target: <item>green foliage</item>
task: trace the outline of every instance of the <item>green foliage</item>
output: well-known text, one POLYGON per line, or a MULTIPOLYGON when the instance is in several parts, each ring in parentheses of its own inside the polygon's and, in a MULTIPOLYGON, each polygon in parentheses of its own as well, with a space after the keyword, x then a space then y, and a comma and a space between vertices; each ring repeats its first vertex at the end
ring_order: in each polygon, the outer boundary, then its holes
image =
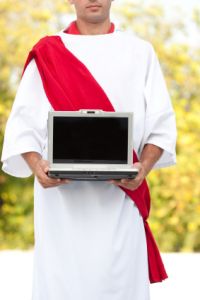
POLYGON ((175 103, 175 107, 177 119, 177 123, 179 135, 177 145, 177 166, 152 172, 148 179, 151 187, 152 203, 151 225, 157 239, 163 251, 200 251, 200 220, 199 216, 200 212, 200 186, 198 182, 200 177, 200 162, 198 159, 198 153, 200 153, 199 133, 200 131, 200 103, 196 101, 191 103, 189 112, 188 109, 188 104, 186 99, 181 99, 175 103))
MULTIPOLYGON (((17 0, 1 0, 0 5, 0 97, 0 153, 2 148, 3 138, 3 134, 5 126, 21 75, 23 66, 28 53, 36 41, 43 36, 57 31, 64 27, 63 21, 65 17, 66 13, 70 12, 70 8, 67 3, 61 0, 52 1, 42 0, 27 1, 17 0)), ((9 248, 26 248, 33 245, 33 206, 32 183, 32 179, 18 179, 7 175, 0 171, 0 249, 9 248)))
MULTIPOLYGON (((3 182, 1 181, 1 184, 4 183, 1 187, 0 196, 0 248, 3 249, 9 248, 11 249, 18 248, 25 249, 33 245, 33 209, 32 180, 19 180, 19 179, 3 177, 3 182)), ((2 180, 2 176, 1 175, 0 180, 2 180)))
MULTIPOLYGON (((167 18, 162 7, 156 5, 144 6, 128 2, 116 11, 120 15, 123 28, 131 28, 134 32, 152 43, 159 57, 173 102, 176 114, 178 132, 177 151, 177 165, 173 167, 169 168, 152 171, 148 178, 151 191, 152 203, 150 222, 153 231, 162 251, 200 251, 200 187, 199 183, 200 179, 200 161, 197 159, 200 152, 200 106, 199 98, 200 92, 200 47, 196 45, 192 46, 187 43, 188 38, 182 16, 177 14, 176 20, 167 18), (176 36, 182 36, 182 42, 176 43, 176 36)), ((198 31, 200 29, 199 22, 200 10, 195 9, 193 15, 193 22, 198 31)))
MULTIPOLYGON (((162 251, 200 251, 200 184, 200 161, 198 157, 200 150, 199 136, 200 132, 200 105, 198 97, 200 93, 200 46, 192 46, 187 44, 186 28, 181 15, 174 18, 167 18, 164 9, 157 5, 143 5, 130 2, 123 2, 121 6, 115 9, 115 14, 121 21, 121 26, 133 31, 153 44, 161 62, 162 66, 175 109, 178 129, 177 154, 177 165, 170 168, 152 171, 148 178, 152 197, 152 206, 150 223, 159 245, 162 251), (176 42, 176 36, 186 36, 181 42, 176 42)), ((66 25, 62 24, 65 14, 70 11, 68 6, 61 1, 26 1, 2 0, 0 4, 0 100, 0 145, 2 145, 4 128, 10 109, 25 59, 30 48, 42 36, 55 32, 66 25)), ((7 176, 0 171, 0 248, 26 248, 33 245, 33 208, 32 179, 19 179, 7 176)), ((200 10, 194 9, 193 20, 196 30, 200 29, 199 23, 200 10)))

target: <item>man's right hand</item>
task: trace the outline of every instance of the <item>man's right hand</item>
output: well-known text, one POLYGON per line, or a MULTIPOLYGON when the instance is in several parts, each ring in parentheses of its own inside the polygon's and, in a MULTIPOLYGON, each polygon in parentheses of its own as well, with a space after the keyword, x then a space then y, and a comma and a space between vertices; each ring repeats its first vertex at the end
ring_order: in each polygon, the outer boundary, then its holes
POLYGON ((41 159, 36 163, 36 165, 34 169, 34 173, 37 178, 39 182, 44 188, 55 187, 61 185, 66 184, 70 182, 70 180, 64 179, 58 179, 50 178, 47 174, 47 173, 49 170, 49 165, 48 161, 41 159))
POLYGON ((42 186, 44 188, 56 187, 61 185, 70 183, 72 181, 65 179, 55 179, 48 177, 47 173, 48 173, 49 168, 49 164, 48 161, 42 159, 41 155, 39 153, 35 152, 29 152, 21 154, 23 157, 28 164, 34 174, 37 178, 39 182, 42 186))

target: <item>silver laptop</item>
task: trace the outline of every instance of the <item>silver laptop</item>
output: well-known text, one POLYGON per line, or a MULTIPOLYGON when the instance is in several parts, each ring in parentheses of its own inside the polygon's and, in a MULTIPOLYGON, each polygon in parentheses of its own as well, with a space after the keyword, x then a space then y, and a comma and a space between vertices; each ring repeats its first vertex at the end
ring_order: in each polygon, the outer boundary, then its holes
POLYGON ((79 111, 56 111, 49 112, 48 121, 48 159, 50 163, 50 169, 47 175, 54 178, 63 178, 75 180, 104 180, 128 178, 135 178, 139 171, 133 167, 133 113, 106 112, 99 110, 81 110, 79 111))

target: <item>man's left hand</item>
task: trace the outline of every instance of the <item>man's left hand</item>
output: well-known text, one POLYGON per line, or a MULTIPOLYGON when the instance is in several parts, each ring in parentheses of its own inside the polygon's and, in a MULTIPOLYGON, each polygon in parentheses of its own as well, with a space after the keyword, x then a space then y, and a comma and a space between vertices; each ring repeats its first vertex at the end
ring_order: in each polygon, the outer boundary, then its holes
POLYGON ((122 186, 120 187, 126 188, 132 191, 136 190, 141 184, 143 181, 146 175, 145 170, 142 164, 143 163, 138 162, 134 164, 133 167, 138 169, 138 175, 133 179, 127 179, 115 180, 111 180, 108 182, 112 183, 117 186, 122 186))

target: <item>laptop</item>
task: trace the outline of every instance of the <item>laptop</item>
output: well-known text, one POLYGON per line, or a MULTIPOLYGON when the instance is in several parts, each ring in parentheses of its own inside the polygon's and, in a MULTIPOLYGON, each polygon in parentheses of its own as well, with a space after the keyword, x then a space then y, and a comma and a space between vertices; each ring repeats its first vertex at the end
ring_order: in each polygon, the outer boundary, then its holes
POLYGON ((48 158, 50 165, 48 176, 54 178, 64 178, 74 180, 91 180, 96 181, 127 178, 131 179, 136 177, 139 169, 133 168, 133 114, 129 113, 107 112, 99 110, 80 110, 78 111, 50 111, 48 117, 48 158))

